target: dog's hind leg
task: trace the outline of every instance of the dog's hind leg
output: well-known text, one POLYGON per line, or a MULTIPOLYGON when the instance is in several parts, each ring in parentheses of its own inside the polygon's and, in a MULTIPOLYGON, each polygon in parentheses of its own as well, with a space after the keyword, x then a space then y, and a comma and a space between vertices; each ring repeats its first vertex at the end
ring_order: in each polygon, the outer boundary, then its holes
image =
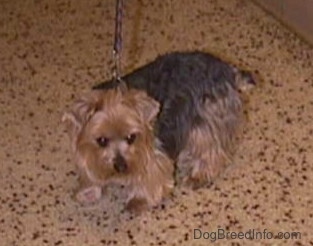
POLYGON ((220 174, 222 170, 232 162, 232 157, 234 153, 234 148, 240 128, 240 124, 242 119, 241 114, 241 101, 238 94, 234 91, 224 98, 218 99, 214 102, 210 101, 204 102, 199 111, 199 113, 189 133, 187 142, 185 147, 179 155, 177 163, 178 169, 183 169, 182 172, 188 172, 184 179, 186 183, 191 183, 192 186, 196 188, 210 182, 220 174))

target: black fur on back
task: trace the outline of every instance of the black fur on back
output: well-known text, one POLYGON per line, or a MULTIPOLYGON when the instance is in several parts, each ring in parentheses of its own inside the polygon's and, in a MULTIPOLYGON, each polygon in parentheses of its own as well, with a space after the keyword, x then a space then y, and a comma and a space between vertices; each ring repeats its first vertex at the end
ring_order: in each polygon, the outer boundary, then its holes
MULTIPOLYGON (((122 78, 126 83, 128 87, 146 91, 148 95, 160 102, 161 108, 156 125, 156 135, 161 140, 163 147, 170 157, 175 158, 185 145, 189 131, 193 125, 201 123, 201 118, 199 113, 201 106, 206 99, 213 103, 218 99, 227 97, 230 92, 230 88, 236 89, 236 76, 234 67, 218 58, 206 53, 198 52, 175 52, 160 56, 150 63, 128 74, 122 78)), ((116 87, 116 82, 108 81, 95 86, 94 89, 108 89, 116 87)))

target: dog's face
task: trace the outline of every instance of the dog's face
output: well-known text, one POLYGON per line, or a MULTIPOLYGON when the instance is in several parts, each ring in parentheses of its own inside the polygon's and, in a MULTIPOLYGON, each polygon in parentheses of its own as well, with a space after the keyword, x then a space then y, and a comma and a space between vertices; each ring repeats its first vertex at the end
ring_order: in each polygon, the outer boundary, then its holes
POLYGON ((63 120, 66 124, 79 167, 83 169, 91 181, 103 183, 108 182, 113 179, 122 179, 130 175, 135 175, 147 162, 147 151, 153 151, 154 140, 153 129, 153 123, 159 111, 159 105, 156 101, 149 97, 143 91, 130 90, 126 92, 122 92, 116 89, 101 91, 94 91, 77 101, 69 112, 65 113, 63 120))

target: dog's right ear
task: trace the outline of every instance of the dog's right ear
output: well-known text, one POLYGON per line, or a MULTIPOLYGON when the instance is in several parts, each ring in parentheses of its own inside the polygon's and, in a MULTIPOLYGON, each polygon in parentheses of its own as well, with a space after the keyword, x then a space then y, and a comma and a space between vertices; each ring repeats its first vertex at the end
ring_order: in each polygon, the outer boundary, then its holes
POLYGON ((102 92, 97 90, 95 90, 84 95, 79 99, 74 102, 73 106, 66 112, 64 113, 62 117, 62 121, 65 125, 68 133, 72 141, 76 141, 75 140, 83 127, 89 120, 92 117, 99 107, 101 103, 101 98, 102 92))
POLYGON ((129 91, 129 95, 132 96, 133 101, 133 106, 137 109, 140 114, 140 115, 145 122, 151 123, 157 116, 160 110, 160 104, 156 100, 149 96, 148 96, 146 92, 142 91, 141 91, 131 90, 133 91, 129 91))

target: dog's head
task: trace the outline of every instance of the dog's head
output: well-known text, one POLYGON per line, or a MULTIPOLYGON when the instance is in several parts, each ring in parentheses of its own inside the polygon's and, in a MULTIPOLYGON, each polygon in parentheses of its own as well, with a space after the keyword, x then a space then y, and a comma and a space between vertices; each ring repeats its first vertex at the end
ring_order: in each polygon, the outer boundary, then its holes
POLYGON ((114 179, 122 178, 128 175, 136 175, 137 170, 144 167, 147 160, 142 160, 148 157, 147 153, 153 150, 154 143, 153 124, 156 117, 159 111, 159 103, 148 96, 145 92, 134 90, 123 92, 117 89, 110 89, 90 92, 75 102, 72 108, 64 114, 62 119, 66 126, 75 155, 79 166, 85 170, 89 178, 95 182, 109 182, 111 178, 114 179))

